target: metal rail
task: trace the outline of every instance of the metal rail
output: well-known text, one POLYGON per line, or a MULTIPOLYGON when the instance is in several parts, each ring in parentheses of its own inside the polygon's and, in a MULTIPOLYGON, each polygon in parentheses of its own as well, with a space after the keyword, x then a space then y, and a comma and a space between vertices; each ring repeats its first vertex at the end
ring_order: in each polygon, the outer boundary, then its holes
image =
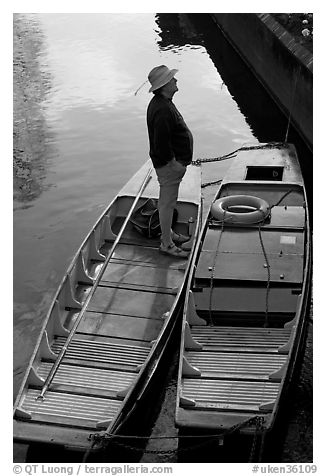
POLYGON ((43 400, 44 396, 52 381, 65 355, 69 345, 72 340, 77 329, 83 317, 87 307, 105 270, 106 266, 112 257, 116 247, 117 246, 129 220, 133 212, 138 201, 151 178, 153 167, 151 167, 147 173, 143 181, 132 205, 125 220, 122 225, 109 253, 104 262, 98 275, 95 280, 91 291, 88 295, 70 332, 65 343, 62 348, 47 377, 39 395, 35 398, 39 400, 43 400))

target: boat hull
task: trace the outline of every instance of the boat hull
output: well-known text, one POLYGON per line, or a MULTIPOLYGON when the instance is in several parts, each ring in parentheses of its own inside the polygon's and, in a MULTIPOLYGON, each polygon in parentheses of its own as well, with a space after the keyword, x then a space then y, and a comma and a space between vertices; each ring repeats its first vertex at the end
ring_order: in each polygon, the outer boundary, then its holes
POLYGON ((59 286, 43 325, 14 405, 14 441, 27 444, 45 444, 80 452, 101 450, 102 443, 94 445, 90 435, 101 433, 116 434, 134 413, 151 386, 152 381, 158 371, 169 340, 177 323, 184 286, 198 232, 201 213, 200 182, 200 167, 189 166, 180 188, 177 206, 178 220, 175 226, 176 231, 187 234, 189 219, 194 220, 189 246, 190 252, 188 259, 173 258, 159 253, 159 238, 147 238, 138 233, 130 221, 133 212, 150 198, 157 200, 159 189, 155 173, 148 161, 123 188, 105 210, 81 245, 59 286))
POLYGON ((298 160, 293 146, 286 144, 267 144, 241 148, 218 189, 211 208, 208 212, 198 240, 192 269, 189 274, 183 317, 183 327, 180 353, 176 418, 179 434, 210 435, 221 442, 239 434, 253 436, 273 430, 282 404, 286 398, 304 341, 311 291, 311 249, 309 220, 306 194, 298 160), (257 223, 243 220, 244 210, 230 211, 226 218, 216 217, 214 203, 244 196, 255 196, 269 205, 269 214, 257 223), (229 219, 234 215, 235 222, 229 219))

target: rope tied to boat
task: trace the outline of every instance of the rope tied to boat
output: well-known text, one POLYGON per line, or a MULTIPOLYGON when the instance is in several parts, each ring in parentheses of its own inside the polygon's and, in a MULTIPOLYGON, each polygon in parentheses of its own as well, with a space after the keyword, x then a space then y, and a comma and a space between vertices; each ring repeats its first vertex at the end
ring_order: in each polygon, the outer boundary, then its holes
POLYGON ((257 462, 261 462, 264 448, 266 432, 263 427, 264 419, 263 417, 257 417, 256 423, 256 427, 254 435, 250 453, 249 462, 254 462, 254 458, 256 451, 258 439, 258 435, 261 434, 261 438, 258 456, 257 462))
POLYGON ((264 328, 269 327, 269 322, 268 318, 269 310, 269 298, 270 292, 271 272, 270 270, 271 268, 266 250, 264 244, 261 231, 261 227, 264 225, 266 220, 270 217, 272 209, 280 204, 294 189, 290 189, 285 193, 284 193, 278 201, 270 207, 268 216, 264 217, 260 223, 259 221, 258 230, 259 238, 264 257, 265 261, 264 267, 266 267, 267 271, 266 296, 265 294, 265 315, 264 328))
MULTIPOLYGON (((254 146, 243 146, 229 153, 222 156, 215 157, 209 158, 198 158, 190 163, 195 166, 199 166, 202 164, 222 161, 234 158, 236 157, 238 152, 243 151, 255 150, 266 149, 279 149, 290 146, 286 143, 278 142, 271 142, 271 143, 254 146)), ((209 186, 218 184, 222 182, 222 179, 212 181, 201 184, 201 189, 209 186)))
POLYGON ((291 104, 287 126, 285 137, 285 142, 287 142, 288 138, 289 129, 291 122, 291 118, 293 110, 294 105, 294 101, 296 92, 297 82, 299 74, 299 72, 301 68, 301 66, 299 66, 299 69, 297 74, 296 74, 294 83, 292 99, 291 104))
POLYGON ((241 151, 257 150, 264 149, 278 149, 287 148, 290 146, 285 142, 270 142, 270 143, 253 146, 242 146, 229 153, 222 156, 215 157, 209 158, 199 158, 191 162, 192 165, 196 165, 198 166, 204 163, 216 162, 230 159, 236 157, 237 153, 241 151))
POLYGON ((214 434, 196 435, 173 435, 151 436, 129 435, 119 435, 103 431, 98 433, 90 434, 88 440, 92 442, 92 446, 85 454, 83 461, 85 463, 89 455, 96 445, 101 449, 106 447, 110 444, 114 444, 129 450, 141 452, 144 454, 172 455, 190 451, 201 447, 214 440, 219 440, 232 434, 248 426, 253 425, 255 426, 255 435, 263 431, 264 427, 265 417, 256 415, 232 426, 226 431, 214 434), (203 440, 193 445, 185 447, 186 448, 152 450, 133 445, 120 440, 150 441, 151 440, 192 440, 190 439, 203 440))
POLYGON ((205 187, 218 184, 222 182, 222 179, 219 179, 214 181, 203 183, 201 186, 201 188, 205 188, 205 187))
POLYGON ((265 219, 259 223, 258 230, 259 238, 264 257, 265 261, 264 266, 267 270, 267 281, 266 285, 265 304, 265 315, 264 328, 267 328, 269 325, 268 317, 269 309, 269 303, 270 285, 271 277, 270 264, 269 262, 267 253, 264 245, 261 232, 261 228, 264 223, 265 223, 265 219))

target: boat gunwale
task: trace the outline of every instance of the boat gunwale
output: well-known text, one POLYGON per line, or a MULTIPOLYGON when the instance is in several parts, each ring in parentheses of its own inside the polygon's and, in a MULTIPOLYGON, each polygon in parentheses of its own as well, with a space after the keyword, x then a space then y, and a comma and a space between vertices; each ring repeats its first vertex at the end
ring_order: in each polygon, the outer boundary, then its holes
MULTIPOLYGON (((279 407, 281 403, 282 395, 284 398, 284 388, 290 385, 291 381, 291 377, 293 373, 298 355, 300 345, 304 332, 307 319, 306 314, 309 306, 308 297, 310 295, 311 285, 312 261, 311 238, 309 211, 308 206, 306 206, 305 235, 306 242, 305 245, 305 249, 304 272, 302 282, 302 291, 298 309, 296 310, 295 319, 298 319, 295 323, 296 328, 295 332, 295 336, 288 354, 286 369, 282 378, 279 391, 270 417, 269 428, 272 428, 276 419, 279 407)), ((307 196, 305 187, 303 183, 303 190, 305 202, 307 204, 307 196)))

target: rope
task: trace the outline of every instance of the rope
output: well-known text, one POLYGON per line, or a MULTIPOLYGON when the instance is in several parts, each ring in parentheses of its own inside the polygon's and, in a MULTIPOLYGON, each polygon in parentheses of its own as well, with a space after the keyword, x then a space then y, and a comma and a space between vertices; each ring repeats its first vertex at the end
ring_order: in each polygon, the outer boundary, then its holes
POLYGON ((262 435, 260 445, 258 458, 258 462, 262 462, 262 457, 264 446, 266 431, 263 430, 263 426, 264 418, 262 417, 257 417, 256 424, 256 430, 254 435, 249 458, 249 462, 253 462, 254 460, 254 456, 256 451, 258 436, 260 434, 262 435))
POLYGON ((227 431, 222 433, 201 435, 192 435, 154 436, 122 435, 111 434, 106 432, 97 433, 89 435, 88 439, 93 442, 91 446, 84 455, 83 461, 85 463, 90 453, 96 444, 104 445, 104 441, 107 444, 112 443, 133 451, 140 451, 145 454, 160 454, 164 455, 171 454, 175 454, 192 450, 199 447, 207 444, 207 440, 215 440, 229 435, 251 424, 255 424, 257 433, 257 428, 261 429, 264 422, 264 417, 255 416, 234 425, 227 431), (202 439, 203 441, 195 444, 186 448, 163 450, 152 450, 141 448, 140 447, 124 443, 117 440, 123 440, 125 439, 131 440, 130 439, 143 441, 146 440, 164 440, 169 439, 173 440, 175 439, 179 440, 184 439, 202 439))
POLYGON ((260 449, 259 453, 258 462, 260 462, 262 461, 263 453, 264 448, 265 444, 266 431, 263 431, 262 433, 260 445, 260 449))
POLYGON ((257 150, 262 149, 273 149, 277 148, 280 149, 288 146, 286 145, 288 144, 281 142, 269 142, 271 143, 254 146, 242 146, 239 148, 229 153, 222 156, 210 158, 199 158, 193 161, 192 162, 193 165, 199 165, 203 163, 207 163, 226 160, 229 159, 236 157, 237 153, 241 151, 257 150))
POLYGON ((221 161, 229 159, 236 157, 237 154, 232 153, 224 156, 209 158, 200 158, 192 162, 193 165, 199 165, 202 163, 207 163, 212 162, 221 161), (234 155, 231 155, 232 154, 234 155))
POLYGON ((268 321, 269 303, 270 283, 271 278, 270 267, 270 266, 266 250, 263 241, 261 231, 261 227, 264 222, 265 221, 263 221, 259 223, 258 231, 261 247, 263 252, 266 264, 267 272, 267 282, 266 286, 265 305, 265 315, 264 328, 268 328, 268 321))
POLYGON ((288 138, 289 129, 291 121, 292 112, 293 112, 294 101, 296 89, 297 84, 298 74, 295 76, 295 80, 294 85, 292 98, 290 111, 288 121, 285 137, 285 142, 287 142, 288 138))
MULTIPOLYGON (((266 295, 265 296, 265 315, 264 328, 267 328, 269 323, 268 322, 269 303, 270 285, 271 278, 270 265, 265 247, 263 241, 261 232, 261 228, 265 221, 267 217, 264 218, 259 224, 258 230, 260 242, 264 257, 266 263, 267 273, 266 295)), ((271 211, 273 207, 278 206, 284 199, 287 196, 292 192, 293 192, 293 189, 291 189, 281 196, 281 197, 277 202, 270 207, 270 212, 268 216, 270 216, 271 211)))
POLYGON ((271 209, 276 206, 277 206, 283 201, 285 197, 294 191, 295 190, 291 189, 287 191, 279 200, 276 204, 272 205, 271 209))
POLYGON ((208 186, 217 184, 222 182, 222 179, 219 179, 219 180, 208 182, 205 183, 201 185, 201 188, 204 188, 208 186))
POLYGON ((144 454, 158 454, 163 455, 174 454, 178 454, 182 452, 191 451, 202 446, 206 445, 208 443, 205 441, 201 442, 186 448, 161 450, 151 450, 138 447, 130 445, 127 445, 117 441, 112 442, 119 446, 121 446, 132 451, 136 451, 141 452, 144 454))

